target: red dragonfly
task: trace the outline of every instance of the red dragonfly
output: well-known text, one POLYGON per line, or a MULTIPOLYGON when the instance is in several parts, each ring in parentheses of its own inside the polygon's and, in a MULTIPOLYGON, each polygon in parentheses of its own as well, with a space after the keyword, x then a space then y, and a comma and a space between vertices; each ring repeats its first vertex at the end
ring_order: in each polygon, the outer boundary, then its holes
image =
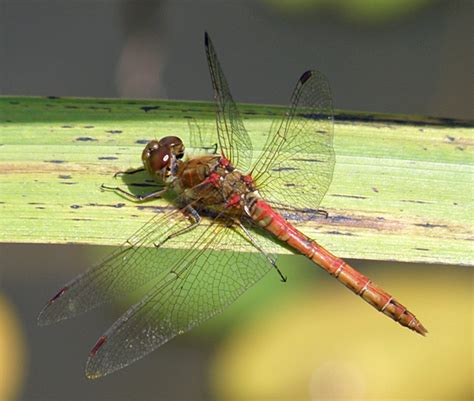
POLYGON ((154 350, 176 336, 183 333, 220 312, 272 269, 285 279, 276 264, 274 255, 280 243, 307 257, 379 311, 405 327, 424 335, 428 332, 410 311, 369 279, 298 230, 277 211, 303 211, 313 214, 330 185, 334 168, 332 98, 328 82, 320 72, 308 71, 302 74, 292 95, 290 108, 268 137, 263 151, 254 160, 251 141, 234 102, 210 38, 205 34, 205 46, 217 109, 217 152, 185 158, 185 146, 179 137, 171 136, 149 142, 142 153, 143 168, 124 172, 130 174, 145 170, 160 186, 159 190, 144 196, 136 196, 118 187, 107 187, 140 203, 167 195, 172 197, 175 208, 164 215, 156 215, 104 261, 65 285, 47 304, 39 315, 39 324, 45 325, 75 316, 145 286, 149 287, 147 294, 115 322, 100 338, 90 352, 86 370, 87 377, 96 378, 124 367, 154 350), (182 253, 176 252, 184 240, 192 245, 182 253))

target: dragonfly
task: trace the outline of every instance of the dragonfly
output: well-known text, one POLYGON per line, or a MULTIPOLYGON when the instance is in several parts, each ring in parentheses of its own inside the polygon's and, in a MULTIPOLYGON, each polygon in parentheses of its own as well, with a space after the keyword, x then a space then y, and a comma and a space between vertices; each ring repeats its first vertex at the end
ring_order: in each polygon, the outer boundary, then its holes
POLYGON ((334 117, 332 96, 328 81, 319 71, 305 71, 298 80, 288 109, 281 120, 272 126, 262 151, 255 158, 251 140, 232 96, 210 37, 205 33, 205 48, 216 104, 215 152, 207 150, 199 155, 188 156, 183 142, 178 136, 169 136, 148 142, 142 153, 142 167, 117 174, 132 174, 142 171, 152 177, 159 189, 145 195, 135 195, 120 187, 102 186, 106 190, 112 190, 136 202, 144 202, 168 196, 174 208, 152 218, 102 262, 66 284, 47 303, 38 318, 40 325, 46 325, 76 316, 106 303, 123 298, 125 294, 146 287, 145 294, 118 319, 98 340, 90 352, 86 367, 87 378, 98 378, 122 368, 141 358, 170 340, 219 313, 270 271, 275 271, 283 282, 286 278, 276 264, 277 248, 282 245, 305 256, 379 311, 396 322, 422 335, 428 332, 414 314, 383 289, 300 231, 285 218, 285 211, 320 213, 317 209, 332 180, 335 161, 333 146, 334 117))

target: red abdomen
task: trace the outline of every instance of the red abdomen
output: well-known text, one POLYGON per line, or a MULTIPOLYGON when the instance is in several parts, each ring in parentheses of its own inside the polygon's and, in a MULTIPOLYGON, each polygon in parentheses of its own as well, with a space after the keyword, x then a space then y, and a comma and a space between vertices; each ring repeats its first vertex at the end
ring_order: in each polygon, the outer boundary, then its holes
POLYGON ((297 251, 310 259, 337 279, 352 291, 381 312, 400 324, 413 330, 425 336, 427 331, 414 315, 410 312, 392 296, 377 286, 368 278, 328 251, 311 239, 299 231, 271 208, 266 202, 259 200, 251 207, 251 217, 258 225, 265 229, 297 251))

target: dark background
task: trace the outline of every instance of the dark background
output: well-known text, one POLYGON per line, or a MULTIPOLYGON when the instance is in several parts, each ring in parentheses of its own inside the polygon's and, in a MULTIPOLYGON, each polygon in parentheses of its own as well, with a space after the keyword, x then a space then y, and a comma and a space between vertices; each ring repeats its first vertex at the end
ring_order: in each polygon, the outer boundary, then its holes
POLYGON ((346 109, 468 118, 472 115, 473 93, 472 73, 474 65, 472 54, 473 8, 471 1, 426 1, 418 8, 405 5, 387 9, 381 16, 371 14, 372 3, 358 15, 341 2, 323 2, 326 6, 303 9, 295 5, 288 10, 280 10, 270 1, 208 0, 182 1, 45 1, 3 0, 1 11, 1 93, 13 95, 42 95, 112 97, 142 97, 181 99, 211 99, 211 93, 203 47, 203 31, 207 30, 211 34, 236 99, 246 102, 286 104, 293 85, 304 70, 315 68, 327 75, 332 85, 336 107, 346 109))
MULTIPOLYGON (((315 68, 327 75, 332 86, 336 107, 342 109, 466 118, 472 118, 473 100, 473 3, 469 1, 435 1, 387 2, 388 6, 375 12, 372 2, 301 1, 285 7, 285 1, 190 1, 97 1, 1 0, 0 8, 0 95, 46 95, 100 97, 122 97, 211 100, 211 91, 203 45, 204 29, 211 34, 235 99, 244 102, 286 104, 297 78, 306 69, 315 68)), ((231 329, 237 325, 251 300, 271 302, 263 289, 251 290, 245 305, 231 308, 220 323, 211 323, 210 329, 183 336, 131 367, 95 383, 83 378, 83 367, 90 345, 118 315, 113 309, 93 313, 89 316, 49 328, 36 328, 35 319, 43 304, 57 288, 96 260, 101 250, 77 246, 1 245, 0 299, 14 317, 11 323, 16 343, 11 344, 20 363, 11 381, 19 400, 152 400, 203 400, 219 398, 208 372, 216 349, 231 329)), ((294 286, 309 280, 319 283, 316 292, 333 282, 322 273, 311 270, 311 275, 293 277, 294 286)), ((405 265, 379 264, 377 272, 392 269, 408 274, 412 271, 405 265)), ((445 274, 447 268, 424 266, 421 274, 445 274)), ((272 294, 273 310, 278 307, 278 295, 283 291, 279 286, 272 294)), ((455 275, 471 278, 466 270, 450 267, 455 275)), ((274 287, 278 281, 267 277, 261 288, 274 287)), ((354 261, 356 267, 365 265, 367 274, 375 265, 354 261)))

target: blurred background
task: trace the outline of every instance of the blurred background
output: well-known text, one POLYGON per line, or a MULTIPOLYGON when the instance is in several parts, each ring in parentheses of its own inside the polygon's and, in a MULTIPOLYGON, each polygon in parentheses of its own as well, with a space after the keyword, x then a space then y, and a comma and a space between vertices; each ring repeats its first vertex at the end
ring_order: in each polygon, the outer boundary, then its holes
MULTIPOLYGON (((0 244, 0 400, 398 400, 473 400, 474 273, 466 267, 349 261, 412 308, 431 333, 424 339, 378 315, 332 279, 299 257, 286 257, 279 263, 290 281, 284 285, 272 273, 221 316, 173 341, 131 367, 95 382, 85 379, 83 369, 90 346, 119 315, 114 306, 53 327, 37 328, 36 317, 46 300, 65 282, 95 262, 106 250, 92 247, 0 244)), ((236 101, 285 105, 298 76, 306 69, 317 68, 329 77, 337 109, 473 118, 473 1, 418 0, 210 0, 114 1, 0 0, 0 94, 212 100, 203 46, 203 30, 210 32, 236 101)))

